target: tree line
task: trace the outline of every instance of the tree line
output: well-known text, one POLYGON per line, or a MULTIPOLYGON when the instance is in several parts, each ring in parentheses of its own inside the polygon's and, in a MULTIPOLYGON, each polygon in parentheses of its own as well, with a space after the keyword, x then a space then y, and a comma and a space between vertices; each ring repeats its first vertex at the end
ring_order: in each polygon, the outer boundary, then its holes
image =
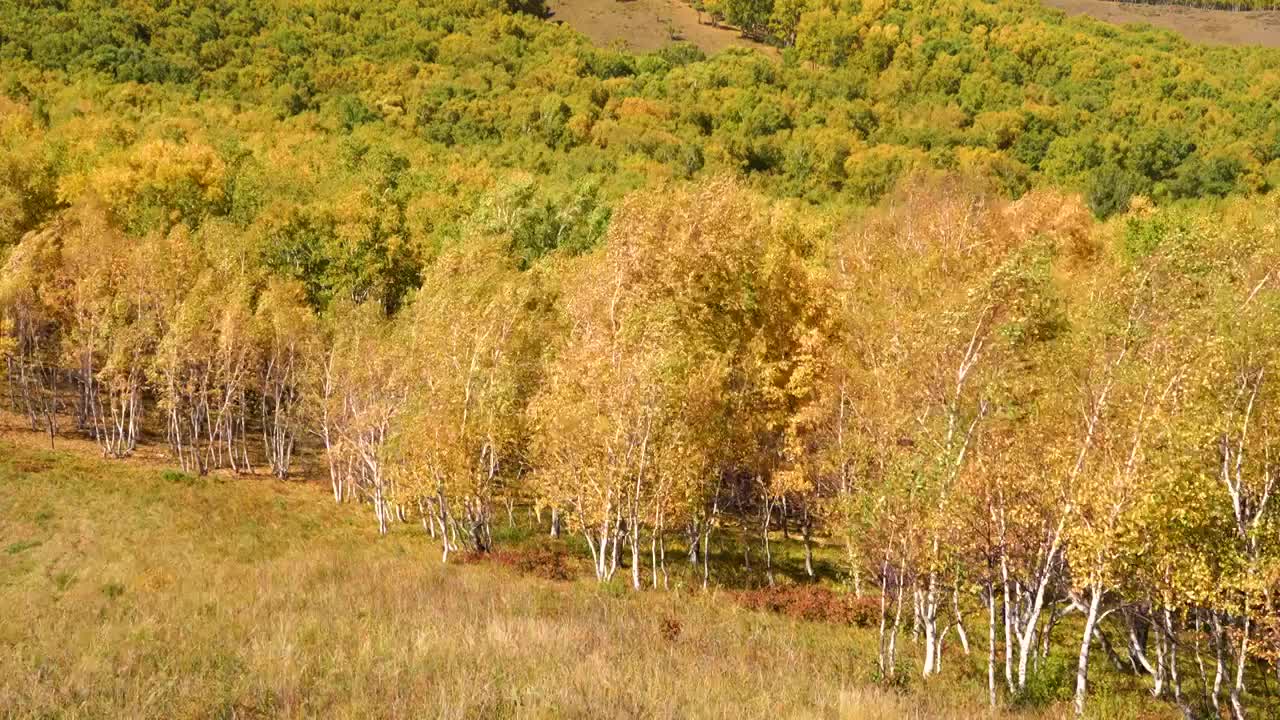
POLYGON ((817 535, 843 543, 854 590, 881 598, 881 675, 899 674, 903 635, 919 635, 925 678, 939 673, 946 641, 985 654, 991 703, 1020 696, 1067 626, 1079 632, 1076 703, 1082 713, 1095 654, 1149 677, 1152 692, 1194 716, 1213 707, 1243 718, 1276 666, 1276 452, 1280 212, 1274 202, 1237 203, 1217 211, 1157 210, 1139 201, 1122 220, 1097 226, 1079 198, 1043 190, 1011 202, 954 179, 907 182, 883 207, 855 221, 831 222, 723 179, 632 193, 617 209, 604 246, 580 256, 556 255, 524 268, 499 235, 478 234, 441 254, 394 314, 376 300, 312 309, 303 286, 253 263, 216 224, 127 239, 101 203, 85 198, 13 248, 0 279, 9 397, 35 428, 52 433, 65 422, 97 440, 105 457, 127 457, 146 434, 165 439, 183 469, 290 475, 300 446, 317 451, 337 502, 363 502, 382 533, 393 523, 417 523, 442 556, 493 549, 495 516, 516 506, 533 509, 547 534, 571 534, 585 542, 597 580, 666 588, 669 563, 692 563, 707 584, 714 546, 731 526, 757 536, 761 583, 775 583, 770 532, 789 522, 808 551, 817 535))

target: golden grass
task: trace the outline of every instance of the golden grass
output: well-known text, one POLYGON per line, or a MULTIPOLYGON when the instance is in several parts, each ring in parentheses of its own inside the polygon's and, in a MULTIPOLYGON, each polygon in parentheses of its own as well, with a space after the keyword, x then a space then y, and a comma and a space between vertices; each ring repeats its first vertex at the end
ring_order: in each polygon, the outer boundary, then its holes
POLYGON ((112 463, 65 451, 38 450, 9 436, 0 446, 0 716, 87 718, 303 717, 578 718, 966 718, 987 716, 979 683, 950 681, 905 695, 871 686, 875 632, 817 625, 740 609, 720 593, 632 593, 600 589, 589 581, 558 583, 517 576, 490 565, 441 567, 436 549, 408 525, 381 539, 360 507, 335 508, 318 487, 259 479, 180 478, 145 463, 112 463))

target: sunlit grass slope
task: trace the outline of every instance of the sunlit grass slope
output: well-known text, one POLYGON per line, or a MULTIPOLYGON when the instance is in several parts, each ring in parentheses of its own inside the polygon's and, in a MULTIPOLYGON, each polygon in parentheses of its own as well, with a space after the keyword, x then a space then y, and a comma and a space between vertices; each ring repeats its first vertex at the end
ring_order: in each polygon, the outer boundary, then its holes
MULTIPOLYGON (((801 622, 739 608, 723 593, 638 593, 597 588, 590 581, 556 582, 520 576, 490 564, 441 566, 435 548, 408 525, 381 539, 359 507, 334 509, 316 487, 258 479, 192 478, 145 462, 109 463, 72 451, 49 451, 13 438, 0 442, 0 717, 205 717, 843 717, 847 718, 983 716, 977 660, 952 662, 953 672, 925 691, 884 691, 872 685, 875 631, 801 622)), ((1096 711, 1116 715, 1103 698, 1096 711)))

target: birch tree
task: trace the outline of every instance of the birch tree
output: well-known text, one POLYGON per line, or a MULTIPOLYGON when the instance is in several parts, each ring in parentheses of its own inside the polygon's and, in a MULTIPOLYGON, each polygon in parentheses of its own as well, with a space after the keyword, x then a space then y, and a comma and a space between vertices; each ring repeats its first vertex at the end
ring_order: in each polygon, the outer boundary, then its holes
POLYGON ((425 521, 437 527, 446 559, 460 536, 465 547, 482 552, 492 548, 492 507, 501 491, 514 492, 514 486, 526 469, 526 432, 523 413, 540 371, 541 349, 531 330, 548 330, 538 322, 536 286, 493 246, 478 240, 472 247, 451 251, 437 259, 406 314, 404 331, 413 350, 407 378, 411 388, 404 417, 399 422, 397 461, 406 480, 402 487, 419 507, 425 521))

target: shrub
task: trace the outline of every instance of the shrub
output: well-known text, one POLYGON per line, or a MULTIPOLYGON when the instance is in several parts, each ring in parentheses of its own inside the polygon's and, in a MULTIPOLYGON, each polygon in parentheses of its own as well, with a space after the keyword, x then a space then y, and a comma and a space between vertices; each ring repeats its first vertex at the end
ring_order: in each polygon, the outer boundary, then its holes
POLYGON ((170 469, 162 472, 161 477, 164 481, 188 485, 194 485, 197 481, 196 477, 180 471, 170 469))
POLYGON ((737 594, 738 603, 750 609, 773 612, 808 621, 868 627, 878 620, 880 610, 878 599, 865 597, 861 598, 839 593, 819 585, 792 585, 747 591, 737 594))
POLYGON ((679 637, 682 630, 682 626, 678 619, 669 616, 662 619, 659 626, 659 630, 662 637, 669 642, 675 642, 679 637))
POLYGON ((1144 191, 1142 180, 1134 174, 1113 165, 1109 165, 1095 171, 1089 180, 1086 195, 1088 206, 1097 218, 1105 219, 1126 209, 1133 195, 1144 191))
POLYGON ((847 600, 850 606, 850 623, 858 627, 871 627, 879 622, 881 613, 880 599, 876 597, 854 597, 847 600))
POLYGON ((558 548, 540 546, 531 548, 517 549, 499 549, 487 553, 471 552, 460 554, 460 561, 464 564, 474 564, 488 561, 509 567, 521 575, 532 576, 547 580, 566 581, 574 579, 577 575, 566 552, 558 548))

